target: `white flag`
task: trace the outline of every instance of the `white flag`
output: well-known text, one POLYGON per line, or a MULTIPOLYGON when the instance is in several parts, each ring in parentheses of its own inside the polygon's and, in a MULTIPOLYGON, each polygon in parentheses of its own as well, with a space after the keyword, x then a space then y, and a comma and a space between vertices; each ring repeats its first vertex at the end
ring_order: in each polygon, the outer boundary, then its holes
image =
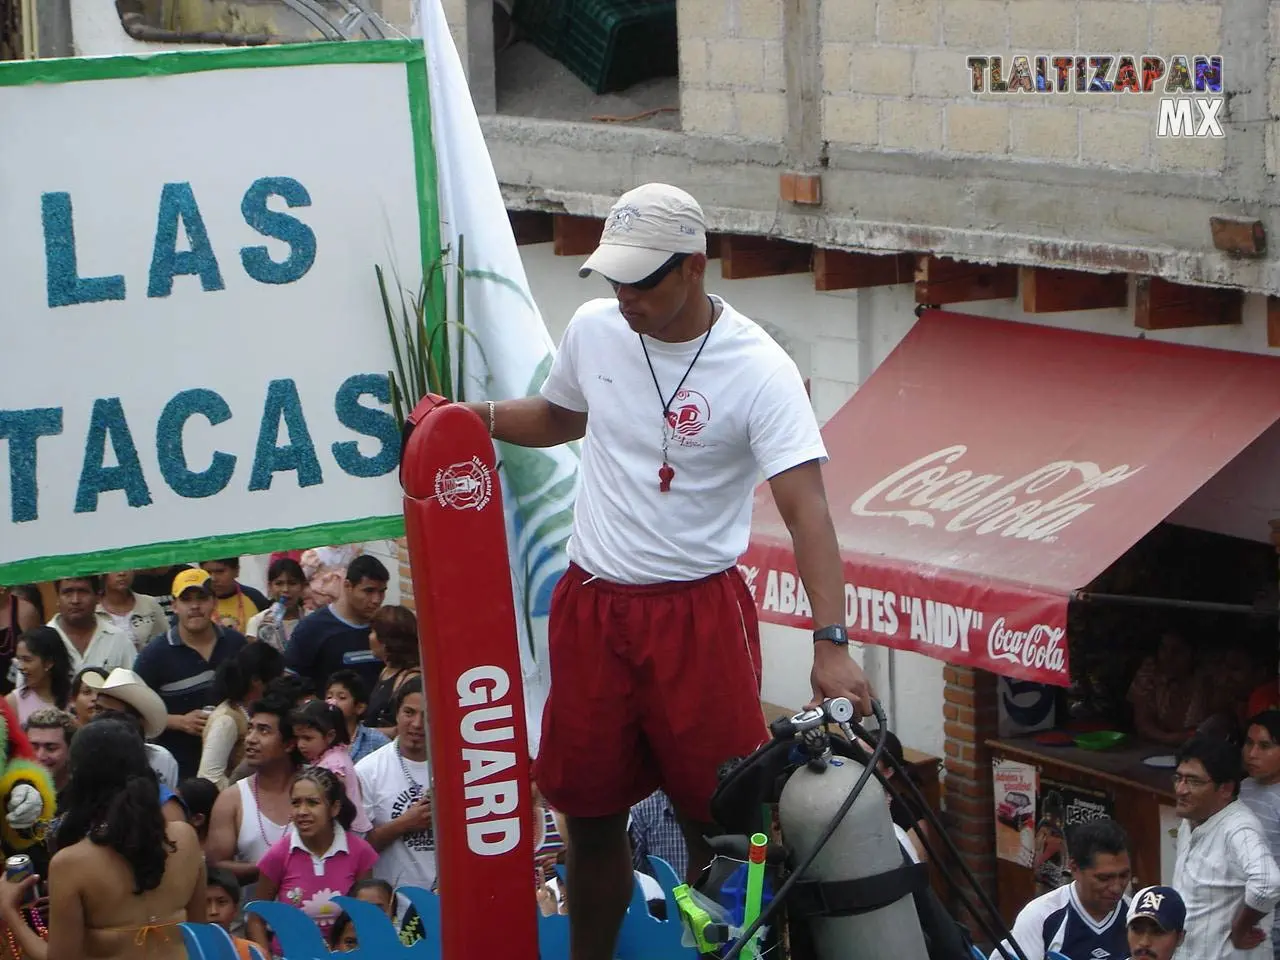
MULTIPOLYGON (((466 323, 479 343, 466 336, 466 398, 501 399, 536 394, 551 367, 555 346, 533 300, 461 63, 439 0, 415 1, 414 28, 421 29, 426 47, 441 224, 441 244, 457 252, 459 236, 465 239, 466 323)), ((551 592, 567 565, 566 549, 578 479, 579 449, 577 443, 548 449, 532 449, 500 444, 498 449, 521 655, 531 751, 536 754, 541 730, 541 716, 550 684, 547 648, 547 626, 551 592)))

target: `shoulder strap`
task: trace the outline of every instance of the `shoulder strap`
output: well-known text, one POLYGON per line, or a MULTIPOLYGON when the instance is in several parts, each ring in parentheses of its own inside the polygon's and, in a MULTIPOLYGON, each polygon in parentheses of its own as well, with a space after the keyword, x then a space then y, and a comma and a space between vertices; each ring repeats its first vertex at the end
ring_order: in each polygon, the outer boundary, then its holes
POLYGON ((399 689, 401 685, 409 680, 413 679, 413 675, 420 675, 422 671, 420 667, 405 667, 392 676, 392 691, 393 695, 399 689))

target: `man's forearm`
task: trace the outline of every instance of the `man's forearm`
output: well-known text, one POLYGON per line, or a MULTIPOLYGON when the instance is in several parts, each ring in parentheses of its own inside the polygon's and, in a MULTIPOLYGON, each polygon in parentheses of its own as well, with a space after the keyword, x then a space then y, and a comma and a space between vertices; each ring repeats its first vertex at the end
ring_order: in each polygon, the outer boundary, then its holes
MULTIPOLYGON (((525 447, 551 447, 582 438, 585 425, 585 415, 562 410, 540 396, 522 398, 495 402, 494 417, 494 437, 499 441, 525 447)), ((489 410, 487 401, 463 404, 489 426, 489 410)))
POLYGON ((1242 905, 1238 912, 1237 917, 1241 924, 1247 926, 1254 926, 1260 922, 1266 915, 1265 913, 1257 910, 1246 905, 1242 905))
POLYGON ((402 818, 398 817, 389 822, 376 826, 369 832, 365 839, 376 852, 380 853, 404 833, 404 826, 400 822, 402 818))
POLYGON ((231 860, 211 860, 212 866, 230 873, 243 883, 250 883, 256 881, 258 874, 257 864, 231 860))
POLYGON ((846 625, 843 566, 834 527, 824 504, 807 512, 792 532, 793 546, 799 575, 810 603, 815 629, 833 625, 846 625))

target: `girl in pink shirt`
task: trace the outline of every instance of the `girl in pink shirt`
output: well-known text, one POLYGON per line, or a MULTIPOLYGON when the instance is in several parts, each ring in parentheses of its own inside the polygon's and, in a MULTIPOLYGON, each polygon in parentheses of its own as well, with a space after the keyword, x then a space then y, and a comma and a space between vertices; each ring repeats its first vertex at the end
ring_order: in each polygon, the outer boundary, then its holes
POLYGON ((313 700, 292 714, 291 720, 299 751, 305 761, 333 772, 342 784, 356 811, 354 821, 350 826, 353 831, 363 836, 373 828, 365 813, 360 784, 348 750, 349 736, 345 718, 340 709, 324 701, 313 700))
MULTIPOLYGON (((298 907, 317 924, 322 936, 327 939, 334 922, 343 911, 334 901, 356 882, 370 876, 378 855, 365 840, 348 831, 355 811, 340 781, 330 770, 310 765, 299 773, 291 789, 292 811, 290 827, 259 861, 256 899, 275 900, 298 907)), ((280 946, 268 935, 265 923, 252 914, 248 919, 248 935, 270 955, 280 956, 280 946)))

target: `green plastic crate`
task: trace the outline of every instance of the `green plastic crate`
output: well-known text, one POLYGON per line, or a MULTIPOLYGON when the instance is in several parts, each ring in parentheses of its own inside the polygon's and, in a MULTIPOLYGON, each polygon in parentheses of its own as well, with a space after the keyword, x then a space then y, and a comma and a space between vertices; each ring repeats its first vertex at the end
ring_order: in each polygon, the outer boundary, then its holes
POLYGON ((557 57, 597 94, 625 89, 641 81, 657 77, 678 75, 676 0, 573 0, 565 18, 557 57))
POLYGON ((574 0, 515 0, 512 10, 512 19, 523 35, 529 39, 542 51, 552 57, 558 58, 566 20, 574 0))

